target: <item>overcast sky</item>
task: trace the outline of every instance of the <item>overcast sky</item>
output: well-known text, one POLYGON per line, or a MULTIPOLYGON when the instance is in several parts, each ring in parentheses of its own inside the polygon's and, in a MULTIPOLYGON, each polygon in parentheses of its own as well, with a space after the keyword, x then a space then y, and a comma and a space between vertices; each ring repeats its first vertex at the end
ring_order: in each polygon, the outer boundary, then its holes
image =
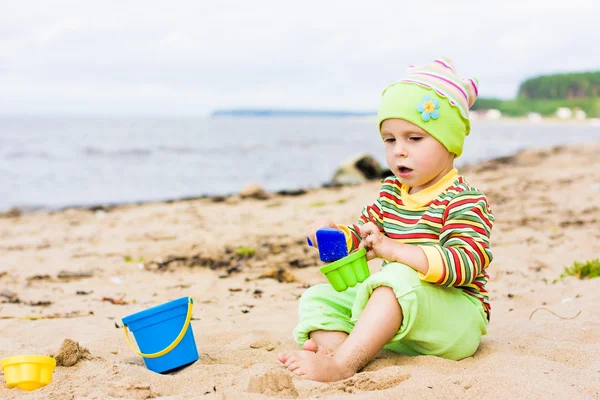
POLYGON ((401 76, 408 65, 426 63, 440 56, 451 57, 460 75, 478 77, 482 97, 515 97, 519 82, 526 77, 549 73, 600 69, 600 0, 594 0, 446 1, 352 1, 274 0, 220 1, 216 0, 162 1, 59 1, 0 0, 0 113, 55 114, 100 114, 205 115, 218 108, 243 107, 308 108, 375 110, 382 90, 401 76))

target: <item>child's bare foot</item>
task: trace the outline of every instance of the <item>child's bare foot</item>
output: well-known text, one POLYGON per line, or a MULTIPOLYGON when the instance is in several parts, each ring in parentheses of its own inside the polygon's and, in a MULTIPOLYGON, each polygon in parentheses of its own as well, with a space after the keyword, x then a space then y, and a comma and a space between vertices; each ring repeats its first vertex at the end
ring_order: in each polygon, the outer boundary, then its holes
POLYGON ((297 375, 309 379, 324 382, 330 382, 345 379, 352 376, 356 371, 339 364, 333 357, 316 352, 306 351, 291 351, 278 355, 279 360, 284 363, 287 369, 297 375))
MULTIPOLYGON (((316 331, 311 333, 311 338, 305 341, 303 347, 305 351, 329 356, 333 356, 336 350, 345 340, 348 336, 348 334, 344 332, 334 331, 316 331)), ((277 357, 280 362, 284 364, 287 360, 287 355, 292 352, 287 352, 285 353, 278 353, 277 357)))
MULTIPOLYGON (((317 342, 313 339, 308 339, 303 346, 304 350, 308 352, 316 353, 328 356, 331 356, 333 352, 329 350, 323 346, 319 346, 317 342)), ((277 353, 277 357, 280 362, 284 364, 287 360, 287 355, 289 353, 277 353)))

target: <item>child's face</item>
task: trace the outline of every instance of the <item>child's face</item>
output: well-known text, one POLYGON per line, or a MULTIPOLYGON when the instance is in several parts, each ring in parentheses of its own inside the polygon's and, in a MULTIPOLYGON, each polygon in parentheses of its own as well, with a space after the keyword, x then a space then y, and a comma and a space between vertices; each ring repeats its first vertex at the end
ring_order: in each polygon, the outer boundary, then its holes
POLYGON ((433 185, 438 181, 448 172, 452 170, 453 166, 454 154, 450 153, 439 141, 419 127, 407 121, 400 119, 386 119, 381 126, 381 134, 385 144, 386 159, 388 167, 399 178, 402 183, 412 187, 411 194, 433 185))

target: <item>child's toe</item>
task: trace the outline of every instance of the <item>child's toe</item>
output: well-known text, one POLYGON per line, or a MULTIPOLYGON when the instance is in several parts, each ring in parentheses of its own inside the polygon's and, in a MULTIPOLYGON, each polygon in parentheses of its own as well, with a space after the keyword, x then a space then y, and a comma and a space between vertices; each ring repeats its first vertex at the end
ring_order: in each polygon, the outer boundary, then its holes
POLYGON ((300 368, 300 366, 298 362, 293 362, 288 365, 287 364, 287 369, 292 372, 293 372, 300 368))
POLYGON ((303 346, 304 350, 313 352, 317 352, 319 349, 319 347, 315 340, 311 339, 308 339, 304 344, 303 346))
POLYGON ((285 363, 287 360, 287 353, 278 353, 276 356, 277 358, 280 362, 285 364, 285 363))
POLYGON ((298 357, 295 354, 291 353, 293 354, 289 354, 284 364, 288 367, 293 363, 297 362, 298 361, 298 357))

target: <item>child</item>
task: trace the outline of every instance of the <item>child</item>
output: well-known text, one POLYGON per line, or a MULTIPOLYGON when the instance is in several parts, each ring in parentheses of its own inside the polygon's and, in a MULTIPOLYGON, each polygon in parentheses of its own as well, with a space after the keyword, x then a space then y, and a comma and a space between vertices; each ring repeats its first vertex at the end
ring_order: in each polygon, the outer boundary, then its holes
POLYGON ((381 257, 384 261, 382 269, 355 287, 339 293, 327 284, 313 286, 304 292, 299 303, 299 322, 294 331, 295 340, 304 346, 304 350, 278 354, 279 361, 298 376, 320 381, 335 381, 350 377, 370 361, 382 347, 406 355, 433 355, 457 361, 473 355, 487 329, 490 307, 485 285, 488 279, 486 270, 493 258, 488 245, 494 219, 485 195, 466 181, 453 166, 454 159, 461 155, 464 141, 470 130, 468 111, 478 95, 477 82, 473 79, 459 80, 450 59, 440 59, 421 67, 411 67, 402 79, 388 87, 383 93, 378 114, 380 135, 384 143, 387 164, 394 175, 384 180, 377 201, 364 209, 357 225, 339 226, 328 220, 315 221, 310 227, 310 240, 317 245, 315 232, 322 227, 339 228, 345 233, 349 249, 368 248, 367 258, 381 257))

